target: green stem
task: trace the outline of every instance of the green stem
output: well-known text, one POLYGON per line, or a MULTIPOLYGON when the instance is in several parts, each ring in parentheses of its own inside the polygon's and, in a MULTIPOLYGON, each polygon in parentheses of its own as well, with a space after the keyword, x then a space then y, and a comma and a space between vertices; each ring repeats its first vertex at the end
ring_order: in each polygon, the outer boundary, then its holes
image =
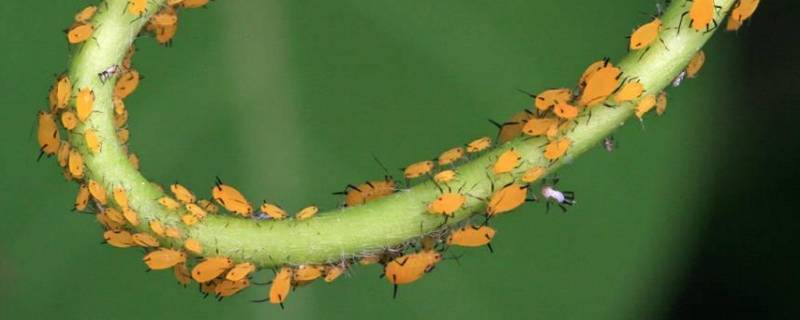
MULTIPOLYGON (((287 220, 257 222, 227 215, 211 215, 193 227, 186 227, 179 220, 179 214, 168 211, 155 200, 164 195, 129 164, 125 148, 118 143, 113 123, 112 82, 101 84, 96 74, 112 64, 118 64, 144 23, 165 0, 151 0, 147 14, 138 20, 124 12, 127 0, 107 0, 108 9, 98 14, 93 21, 97 28, 93 39, 84 44, 74 58, 69 74, 77 87, 92 86, 96 96, 95 111, 85 125, 96 129, 103 142, 102 151, 92 156, 84 146, 81 126, 71 134, 71 141, 84 154, 90 177, 102 183, 108 190, 120 185, 127 188, 131 207, 138 212, 143 221, 158 219, 166 224, 180 228, 186 236, 199 240, 208 252, 231 257, 239 261, 251 261, 262 267, 291 264, 332 262, 377 251, 412 240, 441 227, 443 218, 426 213, 426 205, 440 193, 432 182, 427 181, 388 197, 356 207, 331 210, 306 221, 287 220)), ((456 224, 485 211, 485 202, 477 199, 490 197, 493 185, 504 185, 532 166, 546 166, 549 174, 596 145, 632 115, 634 104, 628 103, 614 108, 594 107, 590 122, 584 115, 574 130, 567 135, 574 144, 563 159, 550 165, 543 157, 541 146, 545 141, 541 138, 532 139, 518 138, 480 156, 457 168, 458 180, 453 187, 465 186, 469 195, 466 206, 447 222, 448 226, 456 224), (524 164, 512 173, 489 179, 486 172, 500 153, 513 147, 524 157, 524 164)), ((714 32, 697 32, 686 27, 678 35, 675 29, 681 16, 689 7, 686 0, 673 1, 662 18, 665 27, 660 35, 666 46, 656 43, 640 61, 640 52, 631 52, 619 65, 628 77, 638 77, 645 86, 649 95, 664 90, 714 32)), ((716 0, 722 8, 716 12, 716 21, 721 21, 735 0, 716 0)), ((182 241, 162 241, 164 246, 179 247, 182 241)), ((148 231, 147 223, 141 223, 138 231, 148 231)))

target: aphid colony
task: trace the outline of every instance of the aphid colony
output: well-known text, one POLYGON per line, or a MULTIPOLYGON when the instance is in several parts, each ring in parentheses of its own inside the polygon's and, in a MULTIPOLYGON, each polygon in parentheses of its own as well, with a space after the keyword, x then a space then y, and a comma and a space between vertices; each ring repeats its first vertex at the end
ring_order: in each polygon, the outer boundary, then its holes
MULTIPOLYGON (((383 276, 393 287, 396 296, 398 286, 414 282, 432 270, 443 259, 443 255, 450 246, 473 247, 486 246, 492 252, 491 242, 497 231, 487 224, 493 217, 513 211, 529 201, 544 201, 548 210, 552 204, 564 210, 575 203, 574 193, 556 189, 557 179, 547 182, 548 166, 565 157, 574 143, 568 136, 580 120, 590 121, 593 109, 632 104, 634 113, 641 121, 653 108, 659 116, 665 112, 667 97, 665 92, 648 92, 647 85, 634 76, 630 76, 606 58, 590 64, 573 87, 555 88, 528 95, 532 98, 532 106, 513 115, 510 120, 502 123, 492 121, 499 130, 496 140, 501 144, 492 155, 492 164, 485 169, 490 179, 511 177, 511 182, 493 187, 489 196, 480 200, 485 207, 483 223, 467 218, 451 227, 444 223, 466 207, 470 198, 475 198, 458 185, 459 175, 456 165, 474 155, 487 152, 493 147, 492 137, 483 137, 443 151, 436 159, 412 163, 401 170, 406 181, 416 180, 433 181, 440 193, 426 204, 426 214, 443 217, 442 228, 421 238, 419 250, 406 245, 370 255, 358 256, 330 263, 284 266, 276 270, 265 301, 283 306, 292 289, 309 284, 319 278, 331 283, 355 264, 366 265, 380 263, 383 267, 383 276), (544 163, 530 163, 519 150, 502 144, 521 136, 525 139, 540 138, 544 163), (532 183, 542 180, 538 192, 532 192, 532 183)), ((94 179, 86 167, 84 157, 92 157, 101 152, 108 136, 90 125, 96 97, 92 86, 73 82, 66 73, 56 78, 48 96, 49 110, 38 112, 39 157, 55 155, 66 179, 78 182, 79 188, 73 210, 93 213, 104 228, 103 238, 106 244, 120 248, 139 247, 147 251, 142 261, 151 270, 172 269, 178 283, 185 286, 194 281, 198 283, 201 293, 221 299, 233 295, 250 286, 252 274, 259 269, 255 264, 216 255, 197 239, 186 237, 185 231, 199 223, 210 214, 224 214, 219 207, 236 217, 262 220, 313 219, 319 210, 316 206, 308 206, 291 215, 279 205, 265 201, 256 207, 237 189, 218 178, 210 191, 211 200, 200 199, 185 186, 175 183, 168 186, 172 196, 164 195, 156 201, 167 210, 180 215, 178 226, 157 219, 142 219, 128 197, 128 190, 125 185, 108 186, 94 179), (182 243, 182 248, 162 247, 162 243, 182 243), (62 133, 72 137, 72 144, 61 139, 62 133), (203 258, 193 266, 190 257, 203 258)), ((74 24, 66 31, 69 44, 87 43, 96 28, 91 21, 96 14, 123 14, 135 19, 150 15, 143 32, 152 33, 159 44, 169 45, 176 34, 179 9, 204 7, 209 0, 167 0, 166 5, 151 13, 147 1, 129 0, 125 12, 110 12, 106 5, 85 7, 74 16, 74 24)), ((124 100, 136 90, 142 77, 132 66, 132 58, 136 50, 131 46, 120 65, 112 65, 96 73, 102 85, 113 83, 113 120, 117 142, 125 147, 130 135, 126 126, 128 115, 124 100)), ((385 168, 384 178, 347 186, 336 194, 344 196, 343 206, 354 207, 392 195, 401 189, 385 168)), ((629 51, 640 51, 642 56, 659 40, 664 28, 659 16, 636 28, 630 36, 629 51)), ((716 27, 714 0, 694 0, 684 15, 690 17, 689 26, 697 32, 705 32, 716 27)), ((728 30, 737 30, 755 11, 759 0, 739 0, 729 17, 728 30)), ((673 83, 676 87, 683 79, 696 77, 705 60, 705 54, 700 50, 673 83)), ((138 169, 140 158, 129 152, 130 165, 138 169)), ((603 142, 606 149, 612 152, 614 145, 613 137, 603 142)))

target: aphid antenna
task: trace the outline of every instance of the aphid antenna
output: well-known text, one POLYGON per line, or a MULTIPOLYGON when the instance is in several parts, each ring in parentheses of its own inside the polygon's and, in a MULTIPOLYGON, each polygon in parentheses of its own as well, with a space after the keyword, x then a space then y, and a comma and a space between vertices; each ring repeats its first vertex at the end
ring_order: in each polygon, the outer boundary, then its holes
POLYGON ((518 88, 516 90, 530 97, 535 99, 537 97, 536 95, 522 89, 518 88))

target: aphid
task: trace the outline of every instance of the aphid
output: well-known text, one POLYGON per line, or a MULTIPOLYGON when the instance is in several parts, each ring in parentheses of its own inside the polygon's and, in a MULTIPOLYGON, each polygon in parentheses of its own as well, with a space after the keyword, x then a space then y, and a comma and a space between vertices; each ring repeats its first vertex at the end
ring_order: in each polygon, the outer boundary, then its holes
POLYGON ((129 141, 130 135, 130 131, 126 128, 122 128, 118 130, 117 131, 117 137, 120 144, 125 144, 129 141))
POLYGON ((145 13, 147 8, 146 8, 148 1, 146 0, 128 0, 128 12, 133 15, 137 16, 141 16, 145 13))
POLYGON ((302 209, 297 213, 296 212, 295 218, 300 221, 308 219, 316 215, 319 210, 318 207, 314 206, 309 206, 302 209))
POLYGON ((120 218, 115 215, 113 220, 109 215, 109 210, 104 210, 94 215, 97 220, 105 229, 110 230, 121 230, 125 223, 119 222, 116 218, 120 218))
POLYGON ((179 229, 172 227, 166 227, 165 229, 165 233, 166 237, 172 238, 174 239, 178 239, 182 238, 182 235, 179 229))
POLYGON ((96 131, 90 128, 86 128, 83 133, 84 134, 84 138, 86 145, 89 149, 92 154, 96 154, 101 151, 102 143, 97 135, 96 131))
POLYGON ((283 303, 286 299, 289 293, 292 286, 291 282, 292 278, 292 269, 288 267, 282 267, 278 273, 274 277, 269 293, 269 299, 270 303, 275 304, 280 304, 281 308, 283 308, 283 303))
POLYGON ((238 281, 247 277, 250 273, 254 272, 256 268, 253 264, 248 262, 244 262, 236 265, 226 274, 225 279, 232 281, 238 281))
POLYGON ((660 116, 664 114, 666 110, 667 106, 667 94, 666 92, 662 92, 657 96, 656 103, 656 112, 658 116, 660 116))
POLYGON ((606 64, 588 75, 584 81, 585 85, 579 98, 578 105, 580 107, 590 107, 599 103, 607 99, 617 88, 622 72, 619 68, 615 67, 605 60, 606 64))
POLYGON ((562 101, 557 101, 553 109, 554 114, 558 117, 565 120, 573 120, 578 116, 579 110, 577 107, 570 104, 562 101))
POLYGON ((139 158, 136 154, 132 153, 128 155, 128 160, 133 167, 134 168, 137 170, 139 170, 140 164, 139 158))
POLYGON ((78 119, 83 122, 87 120, 93 109, 95 98, 93 90, 89 88, 82 88, 78 93, 76 100, 76 108, 78 119))
POLYGON ((177 263, 173 268, 174 273, 175 277, 179 284, 185 287, 190 283, 191 279, 191 275, 185 263, 177 263))
POLYGON ((736 31, 742 27, 743 23, 743 21, 738 20, 734 19, 731 17, 729 17, 727 22, 726 29, 728 31, 736 31))
POLYGON ((101 184, 94 180, 89 179, 88 184, 88 188, 90 193, 93 198, 103 206, 107 205, 107 194, 104 188, 101 184))
POLYGON ((705 29, 708 31, 717 27, 717 22, 713 19, 715 7, 714 0, 693 0, 689 11, 683 13, 679 21, 678 32, 679 33, 681 28, 682 22, 686 15, 688 14, 690 18, 690 26, 699 32, 705 29), (714 24, 713 28, 711 26, 712 22, 714 24))
POLYGON ((155 28, 155 32, 156 40, 159 44, 166 46, 171 46, 174 37, 177 31, 177 24, 172 25, 163 27, 155 28))
POLYGON ((124 209, 129 207, 128 198, 125 189, 121 186, 117 186, 112 189, 112 195, 114 200, 120 208, 124 209))
POLYGON ((604 149, 609 152, 613 152, 616 146, 613 136, 609 136, 604 138, 603 145, 604 149))
POLYGON ((57 161, 60 167, 67 167, 68 163, 68 159, 70 155, 70 151, 72 150, 70 145, 68 141, 63 141, 62 143, 61 141, 59 148, 57 152, 57 161))
POLYGON ((184 1, 182 0, 167 0, 166 2, 168 6, 172 6, 174 7, 179 5, 184 1))
POLYGON ((420 279, 426 273, 432 271, 436 264, 442 259, 442 255, 438 252, 431 250, 408 254, 397 258, 389 262, 384 266, 384 274, 386 278, 393 286, 393 297, 396 297, 398 285, 410 283, 420 279))
POLYGON ((88 204, 91 195, 88 186, 84 184, 81 184, 78 191, 74 205, 74 210, 81 211, 85 210, 88 204))
POLYGON ((88 23, 77 23, 70 28, 67 32, 67 37, 68 43, 72 44, 76 44, 81 43, 85 41, 90 38, 94 30, 92 24, 88 23))
POLYGON ((677 87, 681 85, 684 79, 686 78, 687 74, 686 70, 682 70, 684 71, 681 71, 671 83, 671 84, 673 87, 677 87))
POLYGON ((129 223, 133 226, 138 226, 139 224, 139 218, 137 213, 130 208, 126 208, 128 207, 122 209, 122 213, 125 219, 129 223))
POLYGON ((563 212, 566 212, 567 210, 565 206, 570 206, 575 203, 575 199, 574 192, 570 191, 560 191, 554 188, 557 183, 558 183, 558 179, 555 179, 552 184, 548 184, 545 182, 542 187, 540 192, 546 202, 547 211, 549 211, 550 203, 554 202, 561 208, 563 212))
POLYGON ((555 128, 557 130, 559 120, 554 118, 532 118, 526 122, 522 129, 522 132, 527 135, 532 137, 539 136, 546 134, 548 130, 555 128))
POLYGON ((52 114, 46 113, 40 111, 38 115, 38 125, 37 136, 40 147, 39 159, 43 155, 50 155, 54 154, 58 151, 61 142, 58 128, 52 114))
POLYGON ((440 183, 446 183, 451 181, 455 179, 457 173, 453 170, 445 170, 436 174, 433 178, 435 182, 440 183))
POLYGON ((114 96, 124 99, 126 98, 136 90, 139 84, 140 80, 140 75, 138 71, 134 69, 129 69, 122 74, 118 80, 115 86, 114 91, 114 96))
POLYGON ((88 22, 94 15, 97 11, 97 7, 93 5, 91 5, 86 7, 77 13, 75 14, 74 18, 75 22, 82 23, 88 22))
POLYGON ((248 279, 242 279, 234 281, 228 280, 226 279, 221 281, 215 286, 214 290, 216 297, 220 300, 225 297, 231 296, 235 294, 248 287, 250 283, 248 279))
POLYGON ((197 218, 198 219, 203 219, 206 217, 207 213, 206 211, 202 209, 199 205, 192 203, 187 203, 185 206, 187 210, 191 213, 191 215, 197 218))
MULTIPOLYGON (((520 134, 523 126, 525 122, 529 120, 532 116, 532 114, 526 110, 524 110, 516 114, 507 122, 501 124, 490 120, 490 122, 496 126, 500 130, 497 138, 500 143, 504 143, 514 138, 520 134)), ((462 153, 464 151, 462 148, 462 153)))
POLYGON ((191 203, 195 203, 196 199, 195 195, 188 189, 180 184, 177 183, 170 185, 170 189, 177 199, 179 201, 186 204, 191 203))
POLYGON ((260 211, 268 216, 272 219, 279 220, 285 219, 289 215, 282 208, 274 204, 271 204, 264 201, 260 207, 260 211))
POLYGON ((178 210, 181 206, 182 205, 172 198, 167 196, 164 196, 158 199, 159 203, 169 210, 174 211, 174 210, 178 210))
POLYGON ((184 248, 191 253, 192 253, 199 256, 203 254, 203 248, 201 244, 196 239, 190 238, 184 242, 184 248))
POLYGON ((655 106, 657 102, 656 97, 652 95, 649 95, 644 98, 640 100, 636 107, 635 111, 635 115, 641 120, 645 114, 651 110, 655 106))
POLYGON ((192 270, 192 278, 199 283, 207 282, 221 275, 233 266, 233 263, 231 259, 226 257, 209 257, 195 266, 192 270))
POLYGON ((466 196, 456 192, 444 192, 436 199, 429 203, 427 207, 427 211, 432 214, 442 215, 446 217, 446 218, 453 217, 455 212, 462 208, 466 201, 466 196))
POLYGON ((211 294, 215 294, 216 296, 216 286, 220 283, 221 279, 215 279, 201 284, 199 284, 200 290, 204 295, 204 298, 211 294))
POLYGON ((630 35, 629 50, 638 50, 645 49, 642 53, 639 59, 641 59, 649 50, 653 42, 658 39, 666 46, 663 41, 663 40, 658 37, 662 27, 662 22, 660 18, 654 17, 652 21, 640 26, 630 35))
POLYGON ((179 4, 185 8, 197 8, 205 6, 208 4, 209 0, 184 0, 179 4))
POLYGON ((733 30, 737 30, 740 28, 744 21, 750 18, 758 7, 760 0, 739 0, 734 7, 729 16, 728 21, 727 30, 731 31, 733 30))
POLYGON ((327 284, 332 282, 344 273, 346 269, 344 267, 336 265, 330 265, 325 267, 325 275, 324 280, 327 284))
POLYGON ((124 225, 126 221, 124 217, 121 212, 120 212, 114 208, 113 208, 108 207, 103 210, 103 214, 116 225, 120 226, 124 225))
POLYGON ((438 158, 439 165, 445 165, 453 163, 459 160, 464 157, 465 151, 463 147, 456 147, 443 152, 438 158))
POLYGON ((99 79, 103 84, 110 79, 116 75, 119 70, 119 66, 115 64, 112 64, 112 65, 108 67, 99 73, 98 72, 98 77, 99 79))
POLYGON ((160 244, 156 238, 149 234, 145 233, 135 233, 137 234, 133 234, 132 238, 134 242, 138 245, 142 247, 147 247, 156 248, 160 246, 160 244))
POLYGON ((540 111, 546 111, 551 108, 554 107, 557 101, 568 101, 572 100, 572 91, 567 88, 557 88, 555 89, 549 89, 542 92, 538 94, 534 97, 534 106, 540 111))
POLYGON ((130 233, 122 230, 118 231, 109 230, 104 232, 103 236, 106 243, 112 246, 120 248, 127 248, 135 245, 135 244, 130 233))
POLYGON ((466 151, 469 153, 476 153, 482 151, 491 147, 492 143, 491 139, 488 137, 483 137, 472 141, 466 145, 466 151))
POLYGON ((691 79, 696 77, 700 70, 704 64, 706 59, 704 51, 701 50, 696 53, 690 61, 686 69, 686 76, 691 79))
POLYGON ((154 220, 150 220, 149 225, 151 231, 157 235, 163 237, 165 236, 165 232, 163 224, 158 220, 156 219, 152 219, 154 220))
POLYGON ((359 259, 359 264, 364 265, 371 265, 380 262, 381 257, 377 255, 366 255, 359 259))
POLYGON ((84 162, 81 154, 76 149, 72 149, 69 153, 68 160, 68 171, 74 178, 78 179, 82 179, 84 176, 84 162))
POLYGON ((488 226, 476 226, 469 224, 471 225, 466 225, 452 232, 447 239, 447 244, 466 247, 477 247, 486 245, 489 249, 489 250, 493 252, 493 248, 491 246, 491 241, 495 235, 496 231, 492 228, 488 226))
POLYGON ((127 110, 124 110, 124 112, 120 114, 115 113, 114 116, 114 125, 116 128, 120 128, 124 126, 126 123, 128 119, 128 114, 127 110))
POLYGON ((356 206, 387 196, 396 192, 396 185, 393 179, 388 175, 382 180, 365 181, 366 182, 357 186, 349 185, 345 188, 345 191, 333 193, 336 194, 345 194, 345 206, 356 206))
POLYGON ((124 69, 131 69, 132 65, 132 60, 134 55, 137 50, 135 44, 131 44, 128 49, 124 57, 123 58, 121 65, 124 69))
POLYGON ((71 130, 75 128, 78 124, 78 119, 76 115, 71 111, 64 111, 61 115, 61 122, 64 128, 68 130, 71 130))
POLYGON ((181 216, 181 220, 185 225, 190 226, 191 226, 199 222, 199 221, 198 217, 192 214, 185 214, 181 216))
POLYGON ((510 148, 501 154, 496 161, 493 166, 493 171, 495 175, 499 174, 508 173, 512 171, 520 165, 522 158, 515 150, 514 148, 510 148))
POLYGON ((547 145, 543 154, 545 158, 550 161, 554 161, 557 160, 563 156, 571 146, 572 142, 569 138, 565 137, 551 142, 547 145))
POLYGON ((515 183, 509 183, 498 191, 493 193, 490 198, 486 210, 487 217, 491 217, 511 211, 522 205, 527 200, 528 186, 515 183))
POLYGON ((539 179, 546 171, 546 169, 542 167, 534 167, 525 171, 520 180, 526 183, 531 183, 539 179))
POLYGON ((323 268, 319 266, 313 265, 300 265, 294 272, 292 277, 294 286, 301 286, 309 283, 321 277, 323 273, 323 268))
POLYGON ((50 99, 51 109, 63 109, 68 105, 71 94, 72 88, 70 80, 66 74, 62 74, 57 78, 56 82, 51 91, 50 95, 50 99))
POLYGON ((212 190, 212 197, 221 205, 227 210, 237 214, 246 217, 252 215, 252 207, 245 197, 236 189, 228 185, 223 184, 221 180, 217 177, 216 185, 212 190))
POLYGON ((152 270, 160 270, 164 269, 171 268, 180 263, 185 263, 186 259, 186 255, 184 252, 175 250, 162 248, 151 252, 144 256, 143 260, 148 267, 152 270))
POLYGON ((434 167, 434 163, 431 161, 422 161, 420 162, 414 163, 407 166, 404 170, 404 175, 406 179, 411 179, 419 177, 428 174, 432 171, 434 167))
POLYGON ((621 103, 637 99, 642 95, 645 89, 642 83, 637 80, 635 81, 630 81, 624 84, 613 98, 614 102, 621 103))
POLYGON ((198 206, 199 206, 204 210, 209 213, 216 214, 218 211, 218 207, 210 201, 205 199, 202 199, 197 201, 198 206))

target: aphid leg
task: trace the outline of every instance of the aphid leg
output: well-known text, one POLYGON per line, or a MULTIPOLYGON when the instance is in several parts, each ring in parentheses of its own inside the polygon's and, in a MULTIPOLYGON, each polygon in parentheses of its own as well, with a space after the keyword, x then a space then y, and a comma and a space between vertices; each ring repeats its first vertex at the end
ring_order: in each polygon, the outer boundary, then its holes
MULTIPOLYGON (((677 29, 677 35, 679 35, 681 30, 682 22, 685 17, 689 12, 687 11, 681 15, 677 29)), ((691 25, 691 22, 690 23, 691 25)))
POLYGON ((567 209, 563 204, 559 203, 558 205, 561 209, 563 212, 564 213, 568 212, 567 211, 567 209))
POLYGON ((546 213, 549 214, 550 207, 550 203, 552 202, 548 201, 546 203, 546 213))
MULTIPOLYGON (((491 243, 487 243, 486 245, 490 252, 490 253, 494 253, 493 246, 492 248, 491 243)), ((488 239, 488 236, 487 237, 488 239)))
MULTIPOLYGON (((394 284, 393 287, 393 299, 396 299, 398 289, 398 285, 396 284, 394 284)), ((396 279, 396 276, 393 277, 396 279)))

